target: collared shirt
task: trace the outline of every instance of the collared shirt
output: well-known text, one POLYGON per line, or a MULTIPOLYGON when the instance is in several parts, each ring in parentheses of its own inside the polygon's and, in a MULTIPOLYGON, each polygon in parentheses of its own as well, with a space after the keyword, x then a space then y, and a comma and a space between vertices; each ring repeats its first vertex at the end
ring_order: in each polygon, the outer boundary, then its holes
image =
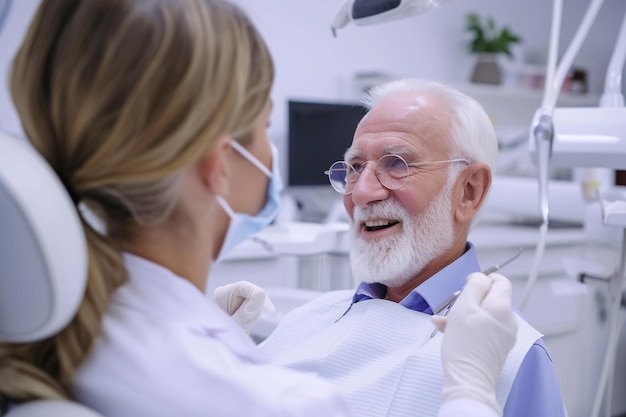
MULTIPOLYGON (((503 417, 558 417, 565 416, 562 399, 552 360, 543 341, 539 338, 528 352, 519 370, 512 387, 504 409, 503 417)), ((435 274, 411 291, 399 304, 416 311, 431 314, 453 293, 463 287, 469 274, 481 271, 475 249, 472 243, 468 241, 465 253, 456 260, 435 274)), ((361 282, 357 288, 352 300, 352 304, 369 299, 382 299, 387 296, 387 288, 381 284, 369 284, 361 282)))
MULTIPOLYGON (((465 253, 452 263, 448 265, 414 289, 402 300, 399 304, 413 310, 430 314, 446 300, 454 292, 463 288, 465 284, 467 275, 472 272, 480 271, 479 265, 474 246, 468 241, 465 253)), ((369 284, 362 282, 357 288, 353 299, 353 303, 367 299, 374 299, 385 298, 387 294, 387 288, 381 284, 369 284)))

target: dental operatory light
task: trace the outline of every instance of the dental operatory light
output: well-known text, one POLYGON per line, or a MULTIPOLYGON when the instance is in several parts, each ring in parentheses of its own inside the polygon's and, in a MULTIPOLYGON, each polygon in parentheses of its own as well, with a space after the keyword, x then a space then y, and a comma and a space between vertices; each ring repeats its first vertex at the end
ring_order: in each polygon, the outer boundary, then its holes
POLYGON ((348 0, 342 6, 331 24, 331 29, 334 36, 336 36, 336 30, 344 27, 351 23, 358 25, 367 25, 381 23, 391 21, 424 13, 436 8, 449 0, 348 0))

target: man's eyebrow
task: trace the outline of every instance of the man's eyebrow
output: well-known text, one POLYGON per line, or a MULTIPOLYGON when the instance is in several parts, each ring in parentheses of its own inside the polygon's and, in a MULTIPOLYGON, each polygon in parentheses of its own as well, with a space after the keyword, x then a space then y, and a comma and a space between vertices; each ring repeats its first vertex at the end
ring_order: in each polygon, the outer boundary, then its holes
POLYGON ((359 149, 348 148, 344 154, 344 160, 347 161, 352 159, 363 158, 362 153, 359 149))
POLYGON ((384 154, 395 154, 400 156, 404 158, 410 157, 415 158, 416 152, 411 149, 401 145, 399 146, 394 144, 390 144, 383 147, 384 154))
MULTIPOLYGON (((389 154, 395 154, 400 156, 404 158, 410 158, 414 159, 418 156, 414 150, 401 145, 390 144, 383 146, 381 156, 389 154)), ((347 161, 355 159, 365 159, 362 151, 358 149, 348 148, 344 154, 344 160, 347 161)))

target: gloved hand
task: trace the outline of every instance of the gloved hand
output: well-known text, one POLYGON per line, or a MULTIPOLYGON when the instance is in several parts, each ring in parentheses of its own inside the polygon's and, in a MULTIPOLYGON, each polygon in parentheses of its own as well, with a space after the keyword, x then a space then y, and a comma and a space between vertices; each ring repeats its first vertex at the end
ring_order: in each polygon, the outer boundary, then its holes
POLYGON ((502 410, 495 399, 495 386, 508 354, 515 344, 518 326, 515 314, 511 309, 511 285, 507 278, 499 274, 493 273, 488 276, 481 273, 474 273, 469 275, 463 291, 447 317, 433 316, 433 321, 441 331, 445 333, 442 345, 442 359, 444 370, 444 385, 442 396, 444 402, 460 398, 471 398, 489 406, 501 416, 502 410))
POLYGON ((213 294, 213 301, 226 312, 237 322, 248 334, 256 324, 260 316, 263 309, 269 312, 273 312, 275 308, 265 291, 260 287, 247 281, 239 281, 234 283, 221 286, 216 288, 213 294))

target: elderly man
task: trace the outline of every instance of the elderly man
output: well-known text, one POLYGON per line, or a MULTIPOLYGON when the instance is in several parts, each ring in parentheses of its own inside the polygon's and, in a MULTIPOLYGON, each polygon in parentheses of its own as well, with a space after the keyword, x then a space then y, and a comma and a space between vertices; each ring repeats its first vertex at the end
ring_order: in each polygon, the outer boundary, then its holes
MULTIPOLYGON (((362 281, 356 290, 330 292, 289 314, 260 348, 278 363, 317 374, 336 383, 349 397, 351 406, 359 416, 437 416, 443 382, 440 351, 442 336, 434 331, 429 317, 456 291, 462 288, 468 275, 481 270, 473 245, 467 239, 470 227, 486 197, 491 183, 491 169, 497 156, 497 140, 489 117, 476 101, 442 84, 420 80, 399 80, 374 88, 364 100, 370 110, 357 127, 351 147, 346 151, 344 160, 333 164, 327 173, 333 188, 344 195, 344 204, 351 219, 351 239, 350 258, 353 274, 362 281)), ((502 408, 505 417, 557 417, 565 414, 551 359, 537 331, 520 319, 517 343, 509 355, 496 386, 495 410, 502 408)))

